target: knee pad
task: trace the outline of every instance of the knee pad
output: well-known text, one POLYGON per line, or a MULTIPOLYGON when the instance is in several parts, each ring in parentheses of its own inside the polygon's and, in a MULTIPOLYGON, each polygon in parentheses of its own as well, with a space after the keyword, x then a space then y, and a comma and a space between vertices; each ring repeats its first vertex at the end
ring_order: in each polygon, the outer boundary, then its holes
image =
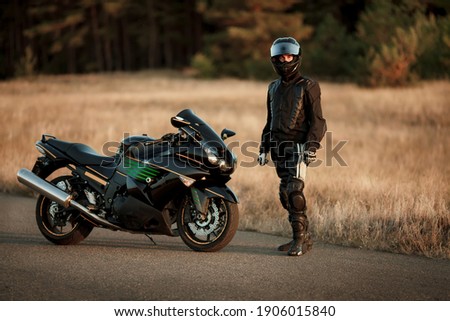
POLYGON ((305 198, 303 194, 304 183, 302 180, 295 178, 291 177, 291 178, 288 183, 287 187, 287 191, 289 204, 289 210, 293 211, 294 212, 301 212, 305 210, 306 210, 306 202, 305 198))

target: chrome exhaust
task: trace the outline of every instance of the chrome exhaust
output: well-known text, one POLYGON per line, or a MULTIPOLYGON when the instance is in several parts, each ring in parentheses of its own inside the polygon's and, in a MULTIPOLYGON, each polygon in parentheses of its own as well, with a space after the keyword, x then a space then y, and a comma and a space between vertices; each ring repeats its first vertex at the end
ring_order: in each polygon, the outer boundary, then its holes
POLYGON ((28 169, 23 168, 18 171, 17 176, 19 182, 23 184, 42 195, 52 200, 66 208, 70 206, 70 201, 72 200, 72 196, 63 191, 44 180, 40 178, 28 169))
POLYGON ((103 226, 115 230, 129 231, 113 224, 93 213, 84 206, 74 200, 72 196, 56 187, 43 179, 42 179, 29 170, 24 168, 23 168, 18 171, 17 175, 18 181, 31 189, 65 207, 65 208, 72 207, 80 211, 83 217, 97 225, 103 226))

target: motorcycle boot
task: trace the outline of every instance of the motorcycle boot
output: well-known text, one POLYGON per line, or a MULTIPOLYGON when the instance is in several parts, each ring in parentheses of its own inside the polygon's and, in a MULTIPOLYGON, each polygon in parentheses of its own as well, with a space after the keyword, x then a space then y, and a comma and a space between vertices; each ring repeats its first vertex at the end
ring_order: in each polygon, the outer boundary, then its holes
POLYGON ((293 235, 293 239, 290 243, 290 247, 287 251, 289 256, 300 256, 306 253, 311 250, 313 244, 308 228, 309 223, 306 215, 302 211, 302 213, 289 214, 289 219, 292 227, 293 235))
POLYGON ((303 193, 304 185, 304 180, 294 177, 289 177, 286 188, 286 192, 288 204, 287 208, 289 213, 289 221, 291 225, 293 233, 293 240, 290 242, 279 246, 278 251, 287 251, 289 256, 298 256, 304 254, 312 247, 312 243, 310 235, 308 232, 308 220, 306 214, 306 201, 303 193))
POLYGON ((278 251, 287 252, 290 248, 292 245, 294 241, 295 240, 293 240, 289 241, 289 242, 278 246, 278 251))
POLYGON ((299 248, 299 243, 304 242, 301 244, 306 244, 306 251, 302 249, 302 254, 306 253, 308 251, 312 248, 313 242, 310 233, 307 231, 308 229, 309 222, 306 215, 303 214, 304 222, 291 221, 291 215, 289 220, 293 231, 293 240, 281 245, 279 245, 277 249, 278 251, 287 252, 292 248, 299 248), (297 236, 298 242, 296 240, 296 233, 297 236), (303 237, 303 241, 301 240, 303 237))
MULTIPOLYGON (((287 190, 287 186, 283 185, 285 184, 280 184, 280 189, 279 194, 281 205, 282 205, 284 209, 289 210, 289 199, 287 190)), ((285 252, 289 250, 293 241, 289 241, 288 243, 278 246, 277 250, 280 251, 285 252)))
MULTIPOLYGON (((283 208, 289 211, 289 197, 287 189, 287 183, 282 182, 280 183, 279 192, 279 196, 281 204, 283 208)), ((277 250, 280 251, 286 252, 290 248, 292 241, 289 242, 278 246, 277 250)))

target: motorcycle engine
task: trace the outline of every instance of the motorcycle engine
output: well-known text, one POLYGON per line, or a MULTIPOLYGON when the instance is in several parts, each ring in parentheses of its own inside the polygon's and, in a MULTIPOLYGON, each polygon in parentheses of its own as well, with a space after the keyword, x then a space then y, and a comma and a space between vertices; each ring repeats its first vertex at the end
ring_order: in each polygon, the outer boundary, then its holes
POLYGON ((112 208, 112 213, 114 218, 118 219, 120 215, 119 214, 122 208, 126 201, 127 197, 128 196, 121 195, 119 195, 114 198, 112 208))
POLYGON ((138 211, 134 211, 137 209, 133 205, 133 200, 127 195, 122 194, 116 196, 113 201, 112 212, 112 217, 119 225, 124 227, 128 229, 137 230, 142 228, 143 223, 138 211))
POLYGON ((125 203, 127 199, 127 196, 121 195, 119 195, 114 198, 113 203, 111 209, 112 214, 112 218, 115 223, 120 222, 119 225, 123 225, 121 224, 120 224, 122 220, 120 218, 120 211, 125 203))

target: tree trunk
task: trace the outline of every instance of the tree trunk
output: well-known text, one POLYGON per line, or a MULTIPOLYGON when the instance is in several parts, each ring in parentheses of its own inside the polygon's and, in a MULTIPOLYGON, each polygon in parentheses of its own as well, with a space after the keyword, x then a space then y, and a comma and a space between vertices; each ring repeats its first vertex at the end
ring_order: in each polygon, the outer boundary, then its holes
POLYGON ((120 21, 121 37, 123 44, 123 54, 124 60, 123 58, 124 64, 124 69, 128 71, 132 69, 131 56, 131 52, 130 48, 129 37, 127 29, 127 23, 125 20, 125 18, 121 18, 120 21))
POLYGON ((103 18, 104 22, 103 26, 105 31, 103 36, 104 44, 105 64, 106 70, 108 71, 112 71, 113 69, 113 62, 111 45, 110 38, 110 31, 111 33, 109 21, 110 21, 108 14, 104 9, 103 11, 103 18))
MULTIPOLYGON (((70 74, 72 74, 76 73, 76 53, 75 55, 76 48, 72 47, 69 40, 69 42, 67 45, 67 52, 68 58, 67 60, 68 64, 67 69, 70 74)), ((75 27, 76 26, 72 25, 70 27, 70 34, 73 35, 75 31, 75 27)))
POLYGON ((173 31, 171 27, 171 22, 170 24, 171 17, 170 6, 167 2, 163 2, 163 15, 168 19, 163 20, 163 24, 162 28, 163 32, 163 42, 164 64, 166 68, 172 68, 174 65, 174 56, 171 35, 173 31))
POLYGON ((115 69, 118 70, 124 70, 123 56, 122 53, 120 46, 121 42, 120 43, 121 38, 120 33, 120 23, 119 19, 116 18, 114 21, 114 35, 115 35, 112 42, 113 51, 115 60, 115 69))
MULTIPOLYGON (((13 5, 14 17, 15 24, 14 25, 12 48, 12 60, 16 63, 21 60, 24 56, 25 52, 23 44, 23 23, 21 6, 19 1, 15 0, 13 5)), ((15 66, 12 67, 15 69, 15 66)))
POLYGON ((147 8, 148 32, 148 64, 149 68, 155 68, 159 60, 158 40, 158 30, 156 12, 156 8, 153 0, 147 0, 147 8))
POLYGON ((90 9, 91 19, 91 25, 93 34, 93 38, 95 50, 96 62, 98 71, 103 71, 104 69, 104 64, 102 52, 100 35, 99 34, 98 17, 96 5, 92 5, 90 9))

